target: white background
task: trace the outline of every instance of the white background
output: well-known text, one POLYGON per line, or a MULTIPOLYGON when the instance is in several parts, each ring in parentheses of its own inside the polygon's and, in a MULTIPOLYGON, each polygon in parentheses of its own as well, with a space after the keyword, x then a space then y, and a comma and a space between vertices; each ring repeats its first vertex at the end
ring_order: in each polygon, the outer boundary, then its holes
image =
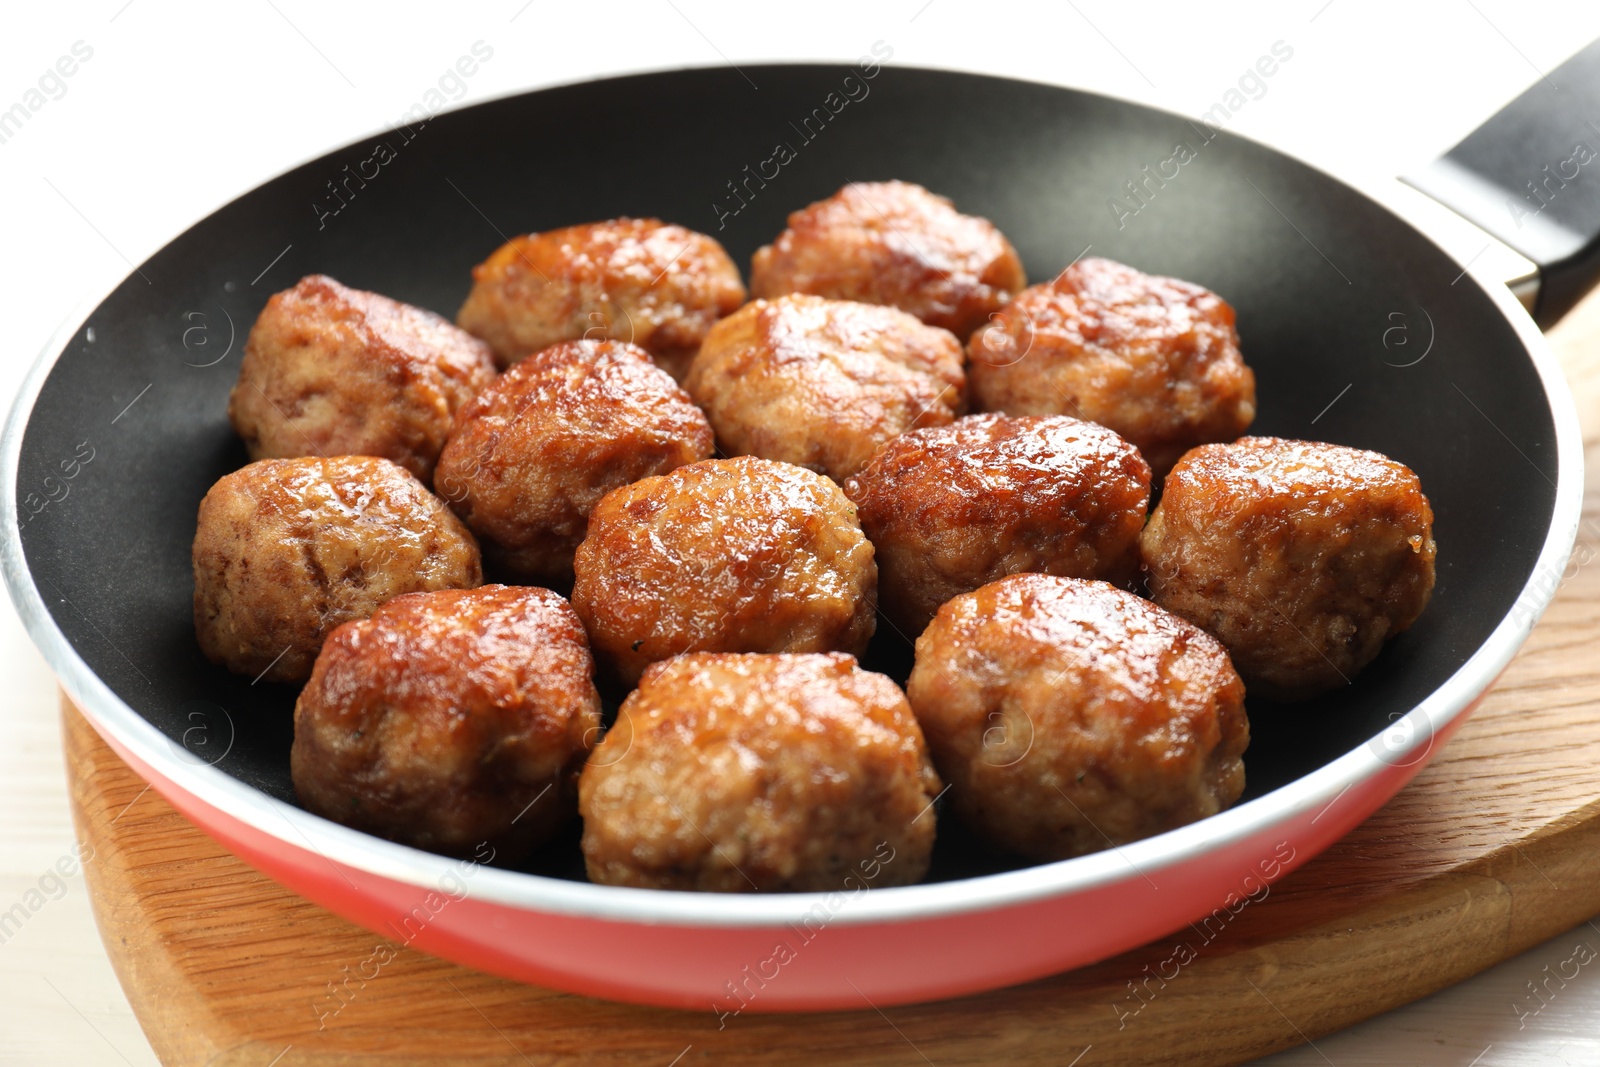
MULTIPOLYGON (((15 102, 79 40, 94 54, 0 151, 0 324, 0 395, 8 399, 46 338, 83 298, 107 288, 190 223, 275 173, 394 121, 479 39, 495 53, 466 84, 463 104, 530 87, 643 69, 795 59, 853 60, 880 39, 893 47, 895 64, 954 67, 1084 87, 1196 115, 1210 107, 1277 40, 1289 43, 1295 54, 1229 126, 1336 172, 1371 183, 1426 163, 1600 31, 1600 4, 1448 0, 1427 3, 1332 0, 1217 4, 899 1, 770 5, 673 0, 608 5, 515 0, 476 4, 343 5, 311 0, 245 0, 232 4, 107 0, 11 8, 0 41, 0 110, 15 102)), ((1264 1064, 1374 1064, 1600 1064, 1600 979, 1575 982, 1521 1030, 1510 1006, 1544 964, 1566 959, 1579 941, 1600 948, 1600 931, 1585 926, 1455 989, 1264 1064)), ((0 950, 0 1061, 33 1064, 155 1063, 100 948, 80 876, 0 950)), ((8 695, 0 709, 0 909, 16 901, 71 845, 52 680, 7 604, 0 606, 0 678, 8 695)), ((1467 257, 1482 243, 1457 230, 1444 236, 1467 257)), ((1436 213, 1422 213, 1431 227, 1451 227, 1436 213)))

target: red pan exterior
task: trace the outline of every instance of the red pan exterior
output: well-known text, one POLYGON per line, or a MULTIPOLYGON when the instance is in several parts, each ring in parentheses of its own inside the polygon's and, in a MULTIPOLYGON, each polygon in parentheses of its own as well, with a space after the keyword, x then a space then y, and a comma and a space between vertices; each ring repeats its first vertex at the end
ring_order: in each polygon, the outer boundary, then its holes
POLYGON ((712 927, 629 923, 542 912, 474 898, 469 876, 436 892, 362 870, 265 833, 187 793, 96 725, 111 747, 186 817, 264 874, 387 940, 506 978, 602 998, 709 1013, 846 1010, 944 999, 1020 983, 1096 962, 1231 907, 1235 913, 1269 884, 1315 856, 1369 816, 1416 775, 1471 712, 1457 716, 1420 758, 1357 782, 1320 812, 1309 812, 1160 871, 1137 872, 1086 891, 1012 906, 910 921, 863 924, 837 921, 850 907, 849 893, 813 908, 816 919, 799 926, 712 927))

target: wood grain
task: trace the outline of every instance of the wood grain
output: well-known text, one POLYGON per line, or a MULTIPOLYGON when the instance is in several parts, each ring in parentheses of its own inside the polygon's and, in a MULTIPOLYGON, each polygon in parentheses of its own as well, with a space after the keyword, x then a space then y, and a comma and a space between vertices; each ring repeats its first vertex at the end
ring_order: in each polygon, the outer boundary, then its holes
MULTIPOLYGON (((1246 908, 1211 940, 1185 931, 1102 964, 1020 987, 933 1005, 811 1016, 739 1016, 720 1029, 715 1016, 625 1006, 514 984, 399 948, 374 979, 350 981, 342 1009, 318 1022, 340 984, 373 954, 381 939, 295 896, 234 858, 175 812, 118 759, 68 703, 63 720, 75 822, 96 853, 85 868, 100 929, 121 982, 156 1052, 167 1065, 654 1064, 992 1064, 1144 1067, 1230 1065, 1313 1038, 1456 982, 1600 913, 1600 616, 1600 496, 1590 475, 1579 556, 1554 604, 1481 709, 1418 780, 1351 835, 1246 908)), ((1600 468, 1600 297, 1591 298, 1551 333, 1578 398, 1590 471, 1600 468)))

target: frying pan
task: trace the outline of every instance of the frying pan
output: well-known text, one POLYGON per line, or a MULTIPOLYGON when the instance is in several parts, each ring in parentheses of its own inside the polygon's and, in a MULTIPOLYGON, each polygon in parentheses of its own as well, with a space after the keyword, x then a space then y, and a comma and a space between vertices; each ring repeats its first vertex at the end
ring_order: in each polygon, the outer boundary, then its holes
MULTIPOLYGON (((1397 214, 1347 185, 1267 147, 1128 102, 1031 83, 929 70, 798 65, 677 71, 598 81, 494 100, 365 139, 280 175, 190 228, 138 268, 45 352, 17 398, 0 454, 4 573, 23 620, 69 694, 113 747, 180 811, 264 873, 387 938, 482 969, 568 991, 696 1010, 820 1010, 911 1002, 994 988, 1093 962, 1229 906, 1312 857, 1388 800, 1443 745, 1513 655, 1554 591, 1576 532, 1583 474, 1572 401, 1533 321, 1507 289, 1469 274, 1397 214), (1439 581, 1428 611, 1346 690, 1287 707, 1252 699, 1247 794, 1233 810, 1163 835, 1064 862, 1029 867, 997 857, 942 819, 931 880, 918 886, 762 897, 657 892, 588 885, 571 835, 517 871, 440 858, 335 825, 297 808, 288 770, 294 690, 232 675, 202 659, 192 633, 190 551, 198 502, 214 480, 247 462, 224 414, 247 329, 271 293, 314 271, 451 315, 468 292, 470 268, 510 235, 625 214, 660 216, 715 235, 741 264, 784 227, 786 213, 857 179, 914 180, 993 220, 1015 242, 1032 280, 1046 279, 1086 251, 1201 283, 1231 300, 1259 389, 1257 432, 1379 449, 1413 467, 1435 507, 1439 581), (1124 183, 1156 173, 1135 201, 1124 183), (1194 158, 1170 164, 1180 143, 1194 158)), ((885 625, 867 663, 903 678, 910 661, 906 642, 885 625)))

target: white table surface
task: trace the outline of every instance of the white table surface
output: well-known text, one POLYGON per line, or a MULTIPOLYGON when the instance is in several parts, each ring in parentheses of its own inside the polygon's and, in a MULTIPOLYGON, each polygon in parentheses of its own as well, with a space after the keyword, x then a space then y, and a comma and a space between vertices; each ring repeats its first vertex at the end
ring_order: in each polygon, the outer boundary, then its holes
MULTIPOLYGON (((43 342, 84 297, 101 292, 189 224, 263 179, 389 123, 416 102, 478 40, 494 52, 462 89, 463 104, 531 87, 645 69, 797 59, 853 60, 880 40, 893 48, 893 63, 970 69, 1094 89, 1196 115, 1206 110, 1279 40, 1294 53, 1228 126, 1335 172, 1371 183, 1426 163, 1600 31, 1600 4, 1473 0, 1382 3, 1352 0, 1201 4, 908 0, 763 6, 696 0, 603 4, 510 1, 347 6, 322 0, 245 0, 229 5, 142 0, 12 6, 0 37, 0 111, 19 101, 72 47, 93 52, 0 149, 0 308, 7 338, 0 356, 0 397, 9 398, 43 342)), ((1529 982, 1583 943, 1600 950, 1600 928, 1585 925, 1451 990, 1260 1063, 1274 1066, 1600 1064, 1600 978, 1587 970, 1534 1017, 1518 1020, 1529 982)), ((0 1062, 36 1065, 155 1064, 101 948, 80 876, 72 877, 0 949, 0 1062)), ((0 840, 0 912, 20 900, 72 846, 52 679, 6 601, 0 612, 0 840)), ((1481 243, 1437 211, 1426 215, 1466 257, 1481 243)))

